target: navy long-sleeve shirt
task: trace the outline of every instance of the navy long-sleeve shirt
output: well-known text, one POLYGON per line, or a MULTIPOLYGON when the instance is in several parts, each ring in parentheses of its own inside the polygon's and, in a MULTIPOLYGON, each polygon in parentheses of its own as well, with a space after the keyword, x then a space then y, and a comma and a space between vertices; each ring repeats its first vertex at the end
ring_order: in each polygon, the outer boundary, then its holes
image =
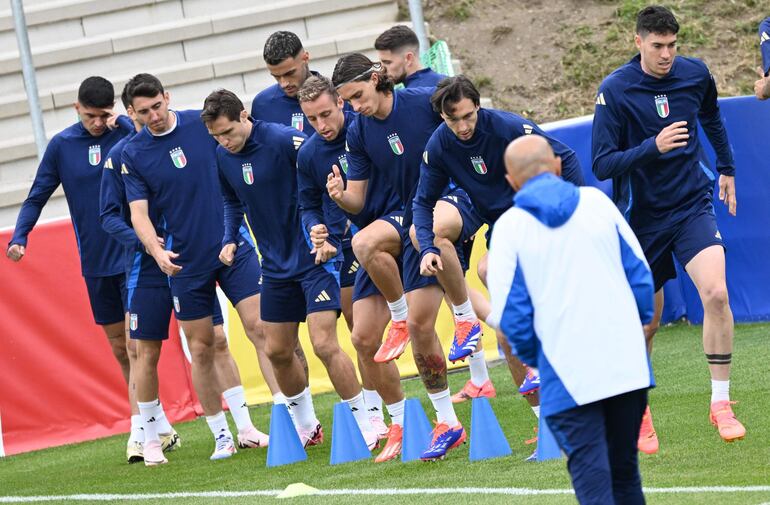
POLYGON ((332 171, 332 165, 338 165, 343 180, 347 183, 348 162, 345 147, 345 140, 348 127, 357 117, 357 113, 345 112, 345 125, 335 140, 329 142, 316 133, 304 143, 298 154, 297 165, 298 171, 299 207, 305 229, 309 230, 314 224, 324 223, 330 231, 330 236, 335 234, 330 243, 336 247, 341 241, 342 233, 348 219, 359 229, 366 226, 378 218, 400 208, 399 198, 380 172, 373 173, 367 187, 366 202, 360 213, 350 214, 342 211, 329 196, 326 190, 327 175, 332 171))
POLYGON ((348 129, 346 137, 348 149, 348 180, 370 180, 374 171, 384 174, 386 180, 399 196, 401 207, 405 210, 404 225, 411 225, 411 203, 415 193, 420 173, 420 165, 425 147, 431 135, 442 122, 440 115, 433 110, 430 101, 432 90, 428 88, 399 89, 393 93, 393 106, 389 116, 382 120, 372 117, 360 116, 348 129))
POLYGON ((761 23, 758 31, 760 43, 760 48, 762 59, 762 67, 766 77, 770 71, 770 17, 766 17, 761 23))
POLYGON ((435 88, 440 81, 446 78, 446 76, 435 72, 431 68, 427 67, 417 71, 406 77, 403 83, 405 88, 428 87, 435 88))
POLYGON ((315 266, 307 234, 303 231, 297 204, 297 152, 306 137, 295 129, 275 123, 254 120, 251 134, 240 152, 232 153, 221 147, 217 147, 217 162, 225 208, 225 233, 222 239, 223 244, 232 243, 245 213, 260 250, 264 277, 284 280, 298 277, 315 266))
POLYGON ((61 183, 63 188, 74 228, 81 261, 82 275, 96 277, 116 275, 123 272, 123 249, 120 243, 114 240, 102 229, 100 221, 99 197, 102 174, 102 158, 128 131, 126 121, 120 118, 117 129, 107 131, 98 137, 92 136, 79 121, 54 136, 48 144, 29 193, 20 210, 13 236, 9 244, 27 245, 27 237, 37 221, 47 201, 61 183))
POLYGON ((511 141, 521 136, 534 133, 547 139, 554 151, 562 160, 562 177, 578 186, 584 184, 581 167, 574 151, 545 132, 532 122, 512 113, 491 109, 480 108, 474 134, 468 141, 462 141, 444 124, 438 127, 427 143, 421 166, 418 188, 413 203, 414 222, 422 254, 429 252, 438 253, 438 249, 434 247, 433 218, 433 208, 450 180, 468 194, 481 218, 491 227, 501 214, 513 205, 514 191, 505 179, 504 151, 511 141))
POLYGON ((713 189, 713 174, 705 165, 706 158, 698 136, 699 121, 717 155, 717 169, 720 174, 733 176, 735 172, 733 157, 719 110, 716 85, 706 65, 700 60, 677 56, 668 74, 661 79, 643 73, 638 55, 608 76, 600 86, 596 101, 592 138, 592 170, 599 180, 613 179, 613 200, 629 221, 634 231, 663 229, 685 218, 692 207, 708 197, 713 189), (687 145, 661 155, 656 145, 656 138, 662 129, 678 121, 687 121, 688 136, 687 145))
POLYGON ((217 269, 222 265, 218 258, 224 229, 224 212, 216 165, 216 142, 209 134, 200 117, 200 110, 175 111, 177 124, 171 130, 160 136, 153 136, 146 127, 127 144, 122 153, 122 171, 128 201, 147 200, 155 205, 163 219, 166 248, 180 254, 173 262, 183 267, 177 277, 197 275, 217 269))

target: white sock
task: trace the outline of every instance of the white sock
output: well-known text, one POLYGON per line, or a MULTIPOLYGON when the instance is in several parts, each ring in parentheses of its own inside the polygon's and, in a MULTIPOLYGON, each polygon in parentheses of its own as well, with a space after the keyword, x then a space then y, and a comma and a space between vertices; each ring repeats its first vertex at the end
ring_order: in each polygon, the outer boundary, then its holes
POLYGON ((391 313, 391 317, 393 321, 405 321, 408 316, 408 309, 406 300, 405 295, 402 295, 397 301, 393 302, 387 302, 391 313))
POLYGON ((279 405, 281 404, 286 405, 287 402, 286 397, 283 393, 279 392, 273 395, 273 401, 274 405, 279 405))
POLYGON ((405 404, 405 399, 402 400, 393 404, 385 405, 391 418, 391 423, 399 425, 403 427, 403 423, 405 404))
POLYGON ((480 350, 470 355, 469 360, 469 366, 471 377, 471 382, 478 387, 482 386, 489 378, 487 364, 486 364, 484 351, 480 350))
POLYGON ((158 418, 158 432, 164 434, 171 433, 173 428, 167 418, 164 410, 162 404, 158 401, 160 409, 160 415, 158 418))
POLYGON ((538 420, 540 419, 540 407, 539 405, 537 406, 531 406, 531 408, 533 412, 538 420))
POLYGON ((711 403, 722 401, 729 401, 729 392, 730 382, 729 380, 725 381, 713 380, 711 380, 712 388, 711 403))
POLYGON ((358 392, 360 393, 350 399, 344 400, 349 406, 358 426, 362 433, 365 432, 369 432, 374 431, 370 423, 366 406, 364 399, 363 392, 358 392))
POLYGON ((428 394, 436 412, 439 423, 444 422, 451 428, 455 427, 459 423, 450 397, 449 387, 445 390, 437 393, 428 394))
POLYGON ((377 391, 375 390, 362 389, 363 397, 367 412, 370 417, 376 416, 384 420, 384 413, 382 407, 383 400, 377 391))
POLYGON ((453 310, 454 314, 455 320, 460 321, 472 321, 478 319, 473 309, 470 299, 468 298, 465 302, 460 305, 452 305, 453 310))
POLYGON ((142 416, 137 414, 138 415, 131 415, 130 422, 131 420, 131 428, 129 440, 129 443, 135 442, 144 443, 144 432, 143 427, 142 416))
POLYGON ((206 416, 206 421, 215 439, 224 434, 232 438, 232 434, 230 433, 226 418, 224 413, 225 412, 221 411, 217 414, 212 416, 206 416))
POLYGON ((305 388, 302 392, 295 396, 287 396, 286 398, 289 409, 292 414, 296 424, 299 429, 310 430, 315 428, 317 421, 309 388, 305 388))
POLYGON ((159 401, 156 399, 149 402, 137 402, 141 417, 144 430, 144 436, 145 442, 154 441, 159 441, 158 430, 158 424, 157 420, 162 410, 159 401))
POLYGON ((248 407, 245 398, 244 386, 240 385, 231 388, 223 392, 223 396, 227 404, 234 421, 239 431, 246 429, 253 426, 250 416, 248 407))

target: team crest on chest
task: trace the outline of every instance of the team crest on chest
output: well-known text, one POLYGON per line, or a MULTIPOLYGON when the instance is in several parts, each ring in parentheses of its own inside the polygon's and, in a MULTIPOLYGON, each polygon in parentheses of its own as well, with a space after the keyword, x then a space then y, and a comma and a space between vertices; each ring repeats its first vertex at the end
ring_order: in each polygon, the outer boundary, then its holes
POLYGON ((304 127, 304 113, 293 113, 291 120, 291 126, 301 132, 303 131, 304 127))
POLYGON ((136 314, 132 313, 131 315, 130 313, 130 330, 135 332, 138 328, 138 314, 136 314))
POLYGON ((97 166, 101 161, 101 149, 100 145, 92 145, 94 146, 89 146, 88 155, 89 164, 93 166, 97 166))
POLYGON ((187 165, 187 159, 181 147, 176 147, 170 151, 170 155, 172 160, 175 167, 181 169, 187 165))
POLYGON ((487 173, 487 167, 483 159, 483 157, 479 156, 475 156, 470 158, 474 169, 476 173, 483 175, 487 173))
POLYGON ((668 117, 670 112, 668 99, 666 95, 656 95, 655 98, 655 104, 658 116, 664 118, 668 117))
POLYGON ((253 185, 254 181, 253 169, 251 163, 242 163, 242 169, 243 179, 247 185, 253 185))
POLYGON ((338 156, 338 160, 341 168, 344 174, 348 174, 348 163, 347 158, 345 154, 338 156))
POLYGON ((392 134, 388 135, 388 141, 391 148, 393 152, 397 155, 401 155, 405 152, 404 146, 399 137, 397 133, 392 134))

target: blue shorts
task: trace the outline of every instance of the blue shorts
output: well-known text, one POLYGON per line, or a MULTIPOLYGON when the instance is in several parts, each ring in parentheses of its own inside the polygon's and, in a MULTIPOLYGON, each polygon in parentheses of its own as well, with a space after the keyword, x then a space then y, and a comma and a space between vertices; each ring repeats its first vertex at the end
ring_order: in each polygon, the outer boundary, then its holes
POLYGON ((440 199, 454 205, 459 212, 463 223, 461 233, 458 239, 455 243, 457 254, 464 272, 469 269, 472 250, 476 234, 483 224, 482 218, 480 217, 472 203, 470 198, 464 190, 458 188, 440 199))
MULTIPOLYGON (((129 322, 130 338, 142 340, 164 340, 168 338, 170 318, 173 304, 170 288, 166 286, 157 286, 153 287, 139 287, 128 290, 129 322)), ((216 298, 213 307, 213 326, 222 325, 224 321, 223 314, 218 300, 216 298)))
POLYGON ((406 293, 432 285, 437 285, 439 281, 434 277, 425 277, 420 274, 420 264, 421 258, 420 254, 413 245, 409 235, 409 226, 404 226, 403 219, 403 211, 395 211, 377 219, 385 221, 392 225, 400 235, 402 245, 402 249, 400 257, 400 265, 404 292, 406 293))
POLYGON ((343 254, 343 260, 339 274, 340 280, 340 287, 342 288, 353 287, 356 281, 357 273, 360 269, 360 265, 353 252, 351 243, 352 235, 349 229, 343 238, 342 244, 343 254))
POLYGON ((709 201, 695 211, 687 218, 668 228, 651 232, 638 232, 637 237, 642 247, 652 272, 656 293, 668 280, 676 278, 676 271, 673 259, 675 257, 682 266, 686 266, 699 252, 713 245, 720 245, 724 247, 721 235, 718 230, 713 208, 713 204, 709 201))
POLYGON ((381 295, 381 293, 368 274, 363 268, 359 268, 356 273, 355 282, 352 295, 352 302, 353 302, 373 296, 381 295))
POLYGON ((125 314, 127 311, 126 274, 122 273, 111 276, 101 277, 84 277, 94 320, 97 325, 105 325, 117 323, 125 320, 125 314))
POLYGON ((177 319, 181 321, 197 320, 213 315, 213 309, 216 298, 216 288, 217 282, 234 307, 242 300, 260 293, 261 268, 255 250, 251 248, 239 248, 233 263, 230 267, 223 265, 215 270, 191 276, 170 278, 170 284, 173 304, 177 319))
POLYGON ((263 290, 261 298, 261 317, 263 321, 278 323, 291 322, 304 322, 308 314, 318 312, 333 310, 339 315, 341 307, 340 296, 339 276, 332 265, 326 264, 315 266, 300 276, 289 280, 264 277, 263 282, 263 290))

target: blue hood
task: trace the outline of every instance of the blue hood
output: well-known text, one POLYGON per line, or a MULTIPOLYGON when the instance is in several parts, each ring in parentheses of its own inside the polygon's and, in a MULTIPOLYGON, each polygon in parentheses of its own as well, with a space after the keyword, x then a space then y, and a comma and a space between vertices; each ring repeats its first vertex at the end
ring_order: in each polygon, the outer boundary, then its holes
POLYGON ((513 199, 516 207, 528 212, 542 223, 550 227, 555 228, 560 226, 567 222, 574 212, 578 204, 580 196, 578 188, 571 183, 565 181, 551 173, 544 173, 530 179, 524 185, 520 191, 516 193, 513 199))

